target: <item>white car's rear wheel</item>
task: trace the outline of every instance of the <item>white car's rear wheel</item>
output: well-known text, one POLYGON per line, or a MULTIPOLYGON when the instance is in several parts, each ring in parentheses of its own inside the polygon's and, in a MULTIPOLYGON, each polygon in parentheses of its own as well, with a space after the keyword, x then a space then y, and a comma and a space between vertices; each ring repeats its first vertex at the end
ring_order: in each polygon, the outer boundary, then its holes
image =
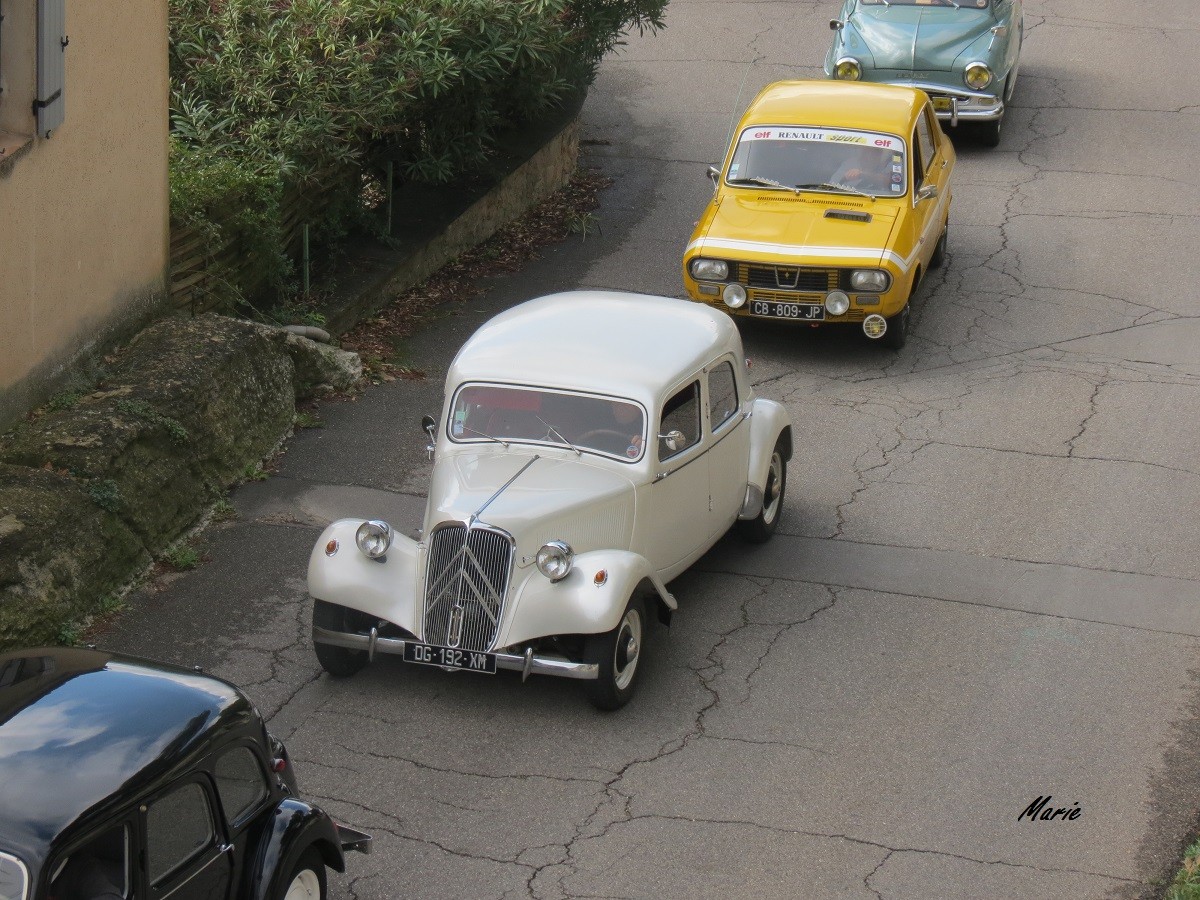
POLYGON ((764 490, 763 505, 758 516, 753 519, 742 520, 737 523, 738 531, 742 538, 753 543, 764 543, 770 539, 775 532, 781 517, 786 485, 786 462, 782 435, 777 441, 772 453, 764 490))

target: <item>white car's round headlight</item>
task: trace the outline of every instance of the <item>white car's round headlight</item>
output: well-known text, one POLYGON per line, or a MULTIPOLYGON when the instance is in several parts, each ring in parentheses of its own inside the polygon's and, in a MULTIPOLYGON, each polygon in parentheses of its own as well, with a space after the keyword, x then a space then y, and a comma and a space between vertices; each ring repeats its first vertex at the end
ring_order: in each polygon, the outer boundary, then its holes
POLYGON ((725 304, 731 308, 736 309, 745 304, 747 297, 745 288, 735 282, 726 286, 722 293, 722 297, 725 304))
POLYGON ((722 260, 702 258, 695 258, 690 264, 692 277, 698 280, 709 280, 724 281, 728 276, 728 263, 722 260))
POLYGON ((848 295, 841 291, 832 291, 827 294, 824 305, 826 310, 830 315, 839 316, 843 314, 849 309, 850 303, 848 295))
POLYGON ((380 520, 371 520, 362 523, 356 531, 355 539, 358 547, 363 554, 374 559, 382 557, 390 547, 393 537, 393 530, 387 522, 380 520))
POLYGON ((567 576, 571 570, 575 551, 565 541, 554 540, 548 542, 539 549, 536 556, 536 564, 539 571, 553 582, 557 582, 567 576))
POLYGON ((850 282, 853 289, 857 291, 874 292, 885 292, 890 285, 891 279, 889 273, 883 270, 865 269, 867 270, 854 270, 851 274, 850 282))
POLYGON ((844 57, 836 61, 834 69, 834 74, 837 79, 844 80, 860 80, 862 71, 859 61, 852 57, 844 57))
POLYGON ((989 85, 992 80, 992 73, 986 64, 979 62, 974 62, 967 65, 964 70, 964 80, 967 86, 975 90, 981 90, 989 85))

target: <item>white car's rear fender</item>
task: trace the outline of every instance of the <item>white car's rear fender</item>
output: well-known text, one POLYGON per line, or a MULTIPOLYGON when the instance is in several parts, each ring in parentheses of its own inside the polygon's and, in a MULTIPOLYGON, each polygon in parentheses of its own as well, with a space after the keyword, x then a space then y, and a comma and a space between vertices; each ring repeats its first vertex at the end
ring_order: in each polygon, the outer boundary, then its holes
POLYGON ((763 495, 774 447, 782 434, 784 437, 784 456, 785 464, 792 454, 791 422, 785 407, 778 402, 762 398, 755 398, 752 410, 748 481, 746 500, 738 518, 752 519, 758 516, 762 508, 763 495))
POLYGON ((329 525, 318 540, 311 554, 308 569, 308 590, 313 597, 361 611, 396 624, 419 634, 420 600, 418 588, 420 568, 418 544, 406 536, 396 535, 386 554, 380 559, 367 558, 357 547, 355 534, 363 519, 341 519, 329 525), (336 550, 331 556, 328 552, 331 542, 337 542, 336 550))
POLYGON ((526 576, 514 589, 507 623, 496 646, 507 647, 540 637, 568 634, 596 634, 608 632, 616 627, 632 594, 643 580, 647 581, 670 610, 677 609, 677 603, 645 558, 631 551, 617 550, 599 550, 580 554, 575 559, 571 572, 562 581, 552 582, 532 566, 525 570, 526 576))

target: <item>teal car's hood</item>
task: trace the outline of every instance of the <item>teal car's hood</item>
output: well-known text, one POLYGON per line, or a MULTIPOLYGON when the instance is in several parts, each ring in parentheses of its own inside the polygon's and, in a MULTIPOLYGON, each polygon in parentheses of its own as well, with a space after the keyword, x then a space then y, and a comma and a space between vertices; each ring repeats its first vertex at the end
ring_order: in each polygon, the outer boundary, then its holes
POLYGON ((970 44, 986 34, 996 23, 991 11, 945 6, 858 6, 849 20, 870 50, 876 68, 881 69, 944 71, 951 70, 957 57, 970 44))

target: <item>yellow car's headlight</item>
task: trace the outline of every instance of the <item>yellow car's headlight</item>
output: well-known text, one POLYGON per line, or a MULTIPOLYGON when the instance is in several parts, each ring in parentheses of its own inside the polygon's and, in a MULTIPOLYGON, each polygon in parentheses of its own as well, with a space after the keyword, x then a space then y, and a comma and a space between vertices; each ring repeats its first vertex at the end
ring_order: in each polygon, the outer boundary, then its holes
POLYGON ((966 66, 964 72, 964 80, 967 86, 975 90, 981 90, 989 85, 992 80, 992 73, 986 64, 979 62, 973 62, 966 66))
POLYGON ((867 269, 862 269, 851 272, 851 286, 854 291, 882 292, 887 290, 890 285, 891 279, 889 273, 883 270, 867 269))
POLYGON ((700 257, 692 260, 690 264, 690 269, 692 277, 698 280, 707 280, 724 281, 728 276, 728 262, 700 257))
POLYGON ((835 66, 834 73, 836 78, 842 80, 860 80, 862 73, 862 69, 859 61, 851 57, 845 57, 838 60, 835 66))

